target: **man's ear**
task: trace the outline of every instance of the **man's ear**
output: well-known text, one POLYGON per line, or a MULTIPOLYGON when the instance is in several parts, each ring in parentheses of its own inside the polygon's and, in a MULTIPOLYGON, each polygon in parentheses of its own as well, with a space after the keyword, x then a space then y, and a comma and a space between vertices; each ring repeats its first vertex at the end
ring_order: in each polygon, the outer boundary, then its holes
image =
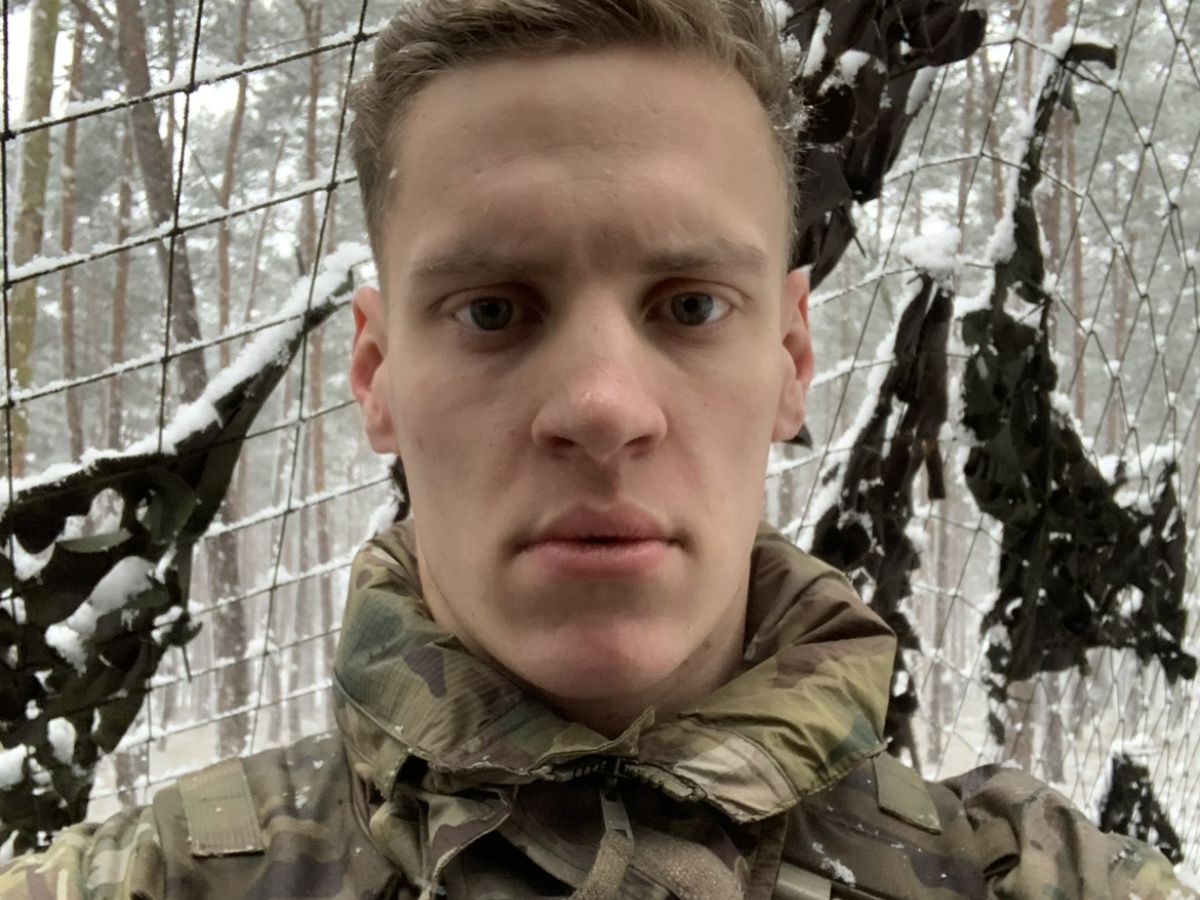
POLYGON ((780 393, 772 441, 790 440, 798 434, 805 421, 807 393, 813 377, 814 361, 808 325, 808 308, 809 280, 807 268, 792 270, 785 278, 782 293, 782 348, 784 355, 784 375, 780 393))
POLYGON ((389 402, 389 384, 386 364, 387 342, 386 314, 380 292, 374 287, 362 286, 356 290, 352 302, 355 330, 352 347, 349 377, 352 392, 361 409, 365 432, 372 449, 381 454, 398 452, 389 402))

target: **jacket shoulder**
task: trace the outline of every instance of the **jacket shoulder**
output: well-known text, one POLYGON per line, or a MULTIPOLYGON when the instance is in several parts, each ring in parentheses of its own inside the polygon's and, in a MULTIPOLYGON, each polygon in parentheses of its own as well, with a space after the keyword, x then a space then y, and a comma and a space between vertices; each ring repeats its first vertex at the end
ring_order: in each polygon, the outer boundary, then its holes
POLYGON ((147 807, 122 811, 101 824, 80 824, 60 832, 45 851, 19 856, 0 868, 0 900, 53 897, 63 900, 112 900, 136 895, 145 884, 153 884, 161 877, 162 863, 158 832, 151 809, 147 807))
POLYGON ((1139 897, 1143 900, 1200 900, 1200 895, 1180 882, 1168 860, 1155 848, 1134 839, 1101 831, 1060 793, 1022 770, 1005 766, 987 766, 942 783, 960 800, 980 844, 995 861, 988 877, 996 897, 1053 896, 1065 900, 1139 897))
POLYGON ((783 861, 822 876, 841 886, 836 896, 886 897, 901 900, 953 900, 987 897, 983 872, 986 864, 959 799, 944 786, 924 782, 916 773, 885 753, 860 765, 826 790, 807 796, 790 812, 783 861))
POLYGON ((343 900, 373 895, 391 871, 371 842, 354 810, 351 780, 339 737, 331 735, 312 738, 246 758, 222 761, 157 792, 150 807, 123 812, 100 825, 81 824, 61 832, 46 851, 19 857, 0 869, 0 900, 53 897, 63 900, 147 900, 249 897, 262 899, 321 896, 343 900))
POLYGON ((984 767, 942 782, 924 782, 915 772, 883 754, 860 766, 831 788, 805 798, 790 814, 784 861, 843 885, 840 895, 905 899, 1051 897, 1060 900, 1200 900, 1200 895, 1182 883, 1159 851, 1131 838, 1102 832, 1060 793, 1018 769, 1001 766, 984 767))
POLYGON ((252 897, 257 899, 320 896, 345 900, 371 894, 385 881, 391 868, 376 850, 355 807, 352 783, 340 737, 325 734, 239 760, 225 761, 189 777, 155 796, 154 814, 167 867, 160 897, 199 899, 203 898, 252 897))

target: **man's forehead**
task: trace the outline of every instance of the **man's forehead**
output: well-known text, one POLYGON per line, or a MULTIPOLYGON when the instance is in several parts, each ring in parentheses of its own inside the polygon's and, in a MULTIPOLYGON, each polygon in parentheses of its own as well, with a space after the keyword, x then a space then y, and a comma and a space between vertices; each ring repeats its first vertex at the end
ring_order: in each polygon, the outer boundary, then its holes
POLYGON ((785 265, 775 251, 776 218, 785 204, 766 116, 750 88, 735 73, 692 58, 617 48, 590 54, 564 54, 537 61, 540 67, 560 66, 554 78, 545 79, 533 61, 501 60, 440 75, 422 92, 393 150, 398 179, 385 220, 393 272, 408 281, 442 281, 463 271, 554 275, 589 253, 609 252, 633 269, 662 272, 716 268, 758 272, 785 265), (598 100, 579 104, 575 88, 598 100))

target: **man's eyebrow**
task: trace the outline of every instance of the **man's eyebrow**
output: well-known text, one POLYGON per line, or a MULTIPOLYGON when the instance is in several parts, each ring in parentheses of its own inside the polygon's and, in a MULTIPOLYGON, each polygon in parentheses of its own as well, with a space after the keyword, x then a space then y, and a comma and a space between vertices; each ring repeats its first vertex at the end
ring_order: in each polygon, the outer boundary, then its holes
MULTIPOLYGON (((513 254, 472 244, 463 244, 441 250, 418 261, 411 268, 413 278, 419 281, 430 281, 466 275, 506 278, 548 276, 560 273, 563 267, 562 261, 521 254, 513 254)), ((720 236, 653 251, 643 258, 638 266, 641 272, 648 275, 719 269, 735 269, 761 273, 769 269, 770 261, 765 251, 755 244, 720 236)))
POLYGON ((653 253, 643 261, 642 268, 646 274, 725 268, 766 272, 771 264, 766 252, 754 244, 721 236, 708 238, 695 244, 653 253))
POLYGON ((412 275, 417 281, 435 280, 464 275, 486 275, 490 277, 513 277, 521 275, 544 274, 558 267, 526 256, 512 254, 473 245, 463 244, 441 250, 415 263, 412 267, 412 275))

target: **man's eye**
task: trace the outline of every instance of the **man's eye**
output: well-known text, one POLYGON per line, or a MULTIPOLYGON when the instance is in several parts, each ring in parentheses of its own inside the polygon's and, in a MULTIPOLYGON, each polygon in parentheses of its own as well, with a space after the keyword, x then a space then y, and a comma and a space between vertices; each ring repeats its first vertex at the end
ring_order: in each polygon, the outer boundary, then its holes
POLYGON ((454 317, 464 324, 470 324, 482 331, 500 331, 511 325, 516 315, 516 306, 511 300, 501 297, 482 297, 474 300, 456 312, 454 317))
POLYGON ((729 303, 704 292, 688 292, 674 295, 670 301, 670 314, 680 324, 691 326, 699 326, 709 324, 722 318, 729 311, 729 303))

